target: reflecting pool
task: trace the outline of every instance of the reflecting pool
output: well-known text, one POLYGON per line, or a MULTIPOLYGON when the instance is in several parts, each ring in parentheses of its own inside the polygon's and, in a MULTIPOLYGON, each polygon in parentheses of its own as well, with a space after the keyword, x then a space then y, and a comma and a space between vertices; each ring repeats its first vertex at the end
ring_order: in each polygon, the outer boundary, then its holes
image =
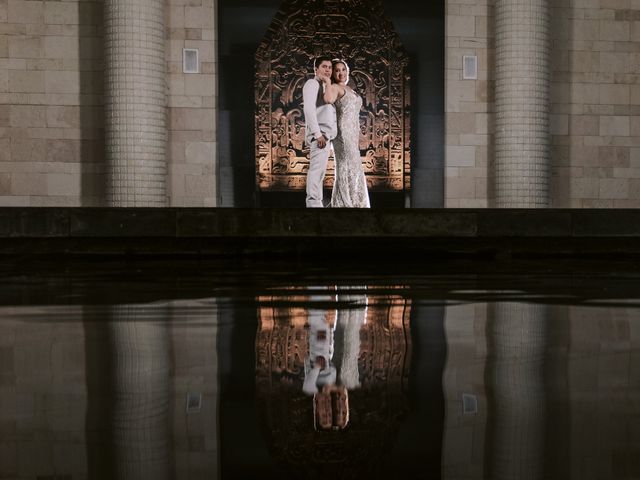
POLYGON ((106 268, 86 265, 72 268, 3 269, 0 284, 0 479, 175 479, 296 478, 595 479, 640 478, 640 273, 552 271, 524 274, 467 268, 421 272, 349 273, 320 269, 295 270, 207 265, 121 265, 106 268))

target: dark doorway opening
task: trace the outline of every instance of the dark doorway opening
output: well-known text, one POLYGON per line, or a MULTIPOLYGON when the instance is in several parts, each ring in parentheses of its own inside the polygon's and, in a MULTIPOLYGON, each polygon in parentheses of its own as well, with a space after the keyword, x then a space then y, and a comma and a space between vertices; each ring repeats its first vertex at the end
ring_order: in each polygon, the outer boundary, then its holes
MULTIPOLYGON (((254 56, 257 48, 280 5, 282 0, 220 0, 218 5, 219 31, 218 44, 219 76, 218 151, 218 179, 219 207, 304 207, 305 192, 259 192, 255 185, 254 120, 255 110, 254 87, 254 56)), ((408 200, 403 192, 370 192, 372 208, 403 207, 442 207, 444 203, 444 0, 429 2, 422 0, 384 0, 385 9, 410 57, 410 67, 412 78, 411 191, 408 200)), ((326 192, 326 198, 330 198, 330 192, 326 192)))

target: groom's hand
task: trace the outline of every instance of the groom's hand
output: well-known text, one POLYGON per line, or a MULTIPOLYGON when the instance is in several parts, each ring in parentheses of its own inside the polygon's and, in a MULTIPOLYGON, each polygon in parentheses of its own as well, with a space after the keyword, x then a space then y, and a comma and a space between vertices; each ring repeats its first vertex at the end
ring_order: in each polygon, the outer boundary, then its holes
POLYGON ((318 147, 322 149, 326 147, 327 141, 326 137, 323 135, 321 135, 321 136, 317 138, 317 141, 318 147))

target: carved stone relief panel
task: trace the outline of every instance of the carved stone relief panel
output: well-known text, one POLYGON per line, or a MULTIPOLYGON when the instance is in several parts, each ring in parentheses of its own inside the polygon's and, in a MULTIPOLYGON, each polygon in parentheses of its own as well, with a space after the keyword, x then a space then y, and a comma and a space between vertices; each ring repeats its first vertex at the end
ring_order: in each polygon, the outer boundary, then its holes
MULTIPOLYGON (((381 191, 400 191, 410 189, 410 75, 408 71, 408 57, 384 11, 381 0, 284 0, 256 54, 255 92, 256 108, 255 122, 256 178, 258 188, 263 191, 304 190, 309 160, 309 146, 304 143, 305 127, 302 102, 302 85, 313 73, 313 59, 320 55, 343 59, 350 65, 350 85, 363 99, 363 107, 360 114, 360 151, 369 189, 381 191)), ((325 182, 327 188, 333 184, 333 159, 331 157, 325 182)))

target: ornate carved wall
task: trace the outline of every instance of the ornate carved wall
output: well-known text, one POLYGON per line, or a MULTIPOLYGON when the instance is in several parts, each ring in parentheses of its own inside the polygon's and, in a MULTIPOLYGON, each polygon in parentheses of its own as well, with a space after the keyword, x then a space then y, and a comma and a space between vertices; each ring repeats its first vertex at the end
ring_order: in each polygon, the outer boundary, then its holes
MULTIPOLYGON (((313 73, 313 59, 322 54, 345 59, 350 65, 352 87, 364 98, 360 119, 360 150, 369 188, 373 190, 386 191, 408 190, 410 186, 410 78, 408 70, 408 57, 384 11, 381 0, 284 0, 256 54, 255 98, 256 102, 255 132, 256 154, 256 178, 258 189, 265 191, 301 190, 305 188, 309 149, 304 140, 304 120, 302 110, 302 85, 313 73)), ((333 184, 333 161, 331 158, 325 183, 328 188, 333 184)))

